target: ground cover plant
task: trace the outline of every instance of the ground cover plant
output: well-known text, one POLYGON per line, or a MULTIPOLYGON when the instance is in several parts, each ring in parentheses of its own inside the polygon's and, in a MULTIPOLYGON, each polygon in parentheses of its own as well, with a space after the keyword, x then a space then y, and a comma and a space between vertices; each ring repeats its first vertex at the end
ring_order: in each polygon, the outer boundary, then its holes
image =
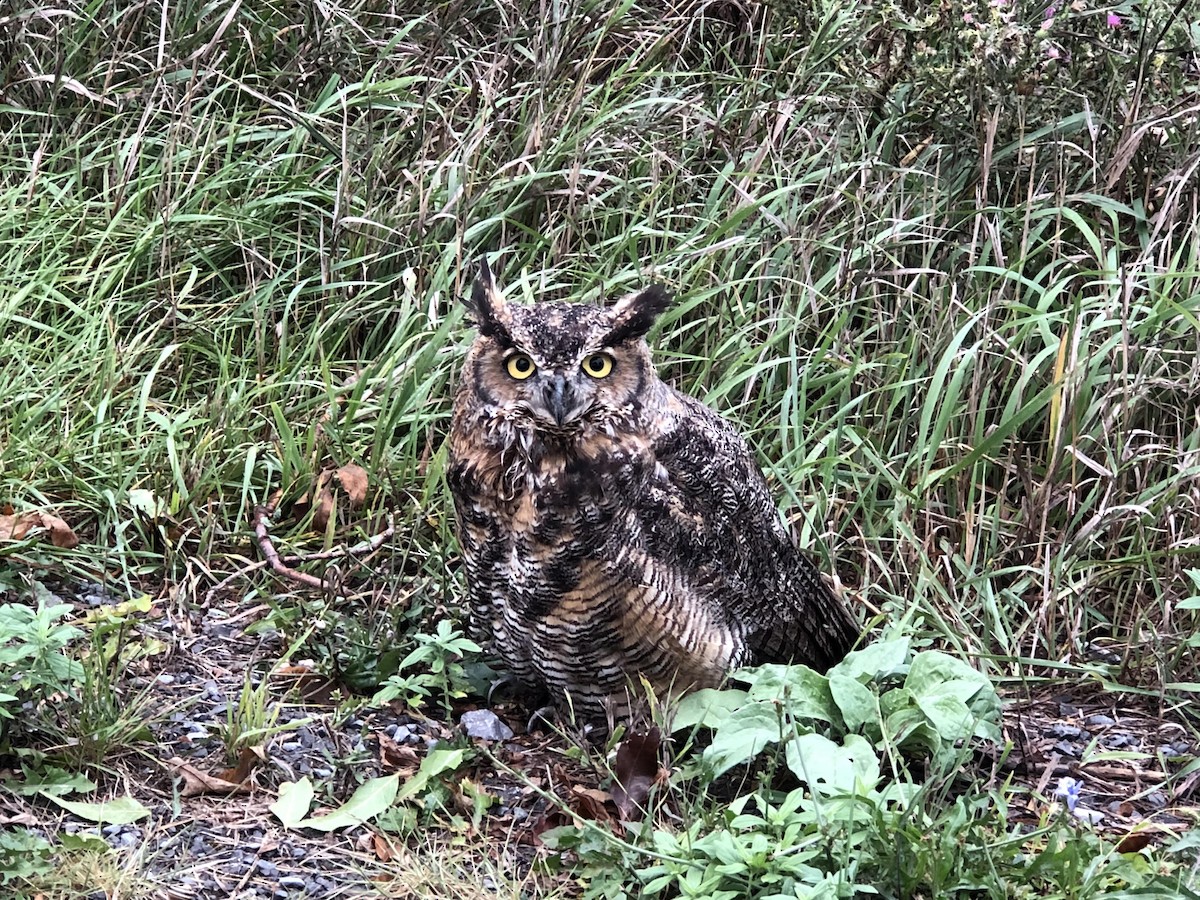
POLYGON ((1195 635, 1200 587, 1200 23, 1190 3, 949 2, 944 4, 679 2, 182 3, 167 5, 16 1, 0 7, 0 703, 0 894, 52 897, 396 896, 987 897, 1195 896, 1195 635), (457 300, 486 251, 515 297, 600 300, 656 279, 678 293, 654 337, 663 376, 735 419, 760 453, 795 531, 875 630, 869 644, 826 678, 801 669, 740 672, 727 688, 654 713, 660 739, 597 748, 526 724, 504 701, 484 738, 464 733, 463 711, 487 708, 488 660, 462 635, 462 587, 442 473, 451 384, 468 337, 457 300))

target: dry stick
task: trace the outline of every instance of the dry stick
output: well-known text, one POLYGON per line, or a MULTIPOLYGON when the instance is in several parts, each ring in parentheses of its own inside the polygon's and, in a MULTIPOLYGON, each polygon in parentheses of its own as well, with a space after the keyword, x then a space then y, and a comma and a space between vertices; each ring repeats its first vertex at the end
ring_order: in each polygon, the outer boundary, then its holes
POLYGON ((351 556, 366 555, 376 550, 387 540, 394 535, 394 514, 387 513, 387 527, 371 538, 352 547, 298 555, 291 555, 281 559, 274 547, 267 528, 267 523, 274 506, 269 505, 256 507, 252 522, 256 538, 265 558, 240 568, 212 587, 205 595, 205 604, 210 604, 216 594, 237 579, 268 566, 278 573, 308 586, 325 590, 325 580, 292 569, 286 563, 299 563, 351 556))

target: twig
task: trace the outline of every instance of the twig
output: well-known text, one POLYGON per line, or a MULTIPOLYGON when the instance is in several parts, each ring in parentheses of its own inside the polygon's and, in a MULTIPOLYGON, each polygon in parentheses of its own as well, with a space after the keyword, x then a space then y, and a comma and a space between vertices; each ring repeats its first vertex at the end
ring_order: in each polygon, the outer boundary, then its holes
POLYGON ((393 513, 387 513, 387 527, 376 535, 351 547, 289 556, 281 558, 276 550, 268 531, 268 520, 274 509, 274 503, 255 508, 252 523, 257 542, 265 558, 243 566, 223 579, 206 592, 205 605, 210 604, 216 595, 235 580, 267 567, 284 576, 305 585, 322 590, 326 588, 325 580, 296 570, 289 565, 335 558, 366 555, 373 552, 395 534, 393 513))

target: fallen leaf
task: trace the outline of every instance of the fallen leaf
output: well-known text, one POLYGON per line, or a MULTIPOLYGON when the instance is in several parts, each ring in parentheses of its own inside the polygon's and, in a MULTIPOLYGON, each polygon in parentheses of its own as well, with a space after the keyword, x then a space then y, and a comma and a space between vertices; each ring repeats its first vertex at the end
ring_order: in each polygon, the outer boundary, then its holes
MULTIPOLYGON (((517 844, 536 845, 541 844, 541 835, 546 832, 570 824, 569 818, 559 809, 552 807, 545 812, 542 816, 535 820, 529 828, 517 830, 517 844)), ((506 840, 511 834, 511 828, 504 828, 504 835, 506 840)))
POLYGON ((79 539, 67 523, 60 518, 49 513, 41 512, 42 525, 49 531, 52 544, 57 547, 64 549, 72 549, 78 545, 79 539))
POLYGON ((131 509, 145 520, 152 523, 157 522, 166 515, 167 510, 165 502, 157 497, 154 492, 148 489, 135 488, 128 491, 128 502, 131 509))
POLYGON ((455 770, 461 766, 466 758, 467 751, 463 749, 444 749, 439 747, 428 752, 416 774, 406 780, 397 799, 406 800, 419 794, 425 790, 431 779, 455 770))
POLYGON ((39 528, 45 529, 53 545, 63 549, 72 549, 78 545, 79 539, 65 521, 50 513, 38 511, 29 511, 18 514, 8 514, 0 515, 0 541, 20 541, 26 538, 32 530, 39 528))
POLYGON ((329 485, 333 470, 326 469, 319 474, 316 492, 316 502, 313 514, 313 521, 316 531, 325 532, 331 517, 335 514, 336 501, 329 485))
POLYGON ((322 816, 306 818, 297 823, 295 827, 306 827, 328 832, 336 829, 358 825, 370 820, 390 807, 396 796, 399 786, 399 776, 394 774, 387 776, 371 779, 361 785, 344 805, 322 816))
POLYGON ((130 824, 150 815, 150 810, 133 798, 128 796, 105 802, 95 803, 72 801, 50 794, 42 794, 48 799, 77 816, 92 822, 113 824, 117 825, 130 824))
POLYGON ((613 801, 612 795, 605 791, 592 788, 586 788, 576 785, 571 790, 570 805, 573 811, 581 817, 603 823, 613 822, 617 817, 607 808, 613 801))
POLYGON ((1133 831, 1124 836, 1118 843, 1116 847, 1117 852, 1122 853, 1135 853, 1141 850, 1151 842, 1152 836, 1151 832, 1147 830, 1133 831))
POLYGON ((268 806, 270 810, 286 828, 291 829, 304 819, 311 807, 314 791, 311 780, 305 775, 297 782, 280 784, 278 800, 268 806))
POLYGON ((383 863, 389 862, 393 859, 392 844, 381 834, 372 832, 374 854, 383 863))
POLYGON ((237 765, 233 768, 221 771, 215 774, 220 780, 234 784, 240 784, 246 781, 259 764, 266 761, 265 748, 260 746, 254 747, 245 747, 240 751, 237 765))
POLYGON ((10 514, 0 515, 0 541, 10 541, 14 542, 23 540, 35 524, 32 514, 26 513, 18 516, 10 514))
POLYGON ((250 792, 251 784, 243 782, 232 782, 211 774, 204 773, 179 757, 172 757, 167 764, 185 781, 179 796, 187 797, 211 793, 229 794, 250 792))
POLYGON ((271 677, 302 677, 314 674, 311 666, 300 664, 295 665, 287 665, 278 667, 271 672, 271 677))
POLYGON ((368 490, 368 475, 365 469, 355 464, 348 464, 336 469, 336 476, 349 501, 351 508, 361 507, 365 502, 368 490))
POLYGON ((623 821, 639 821, 646 813, 645 804, 654 785, 661 780, 665 780, 666 773, 660 765, 661 735, 659 729, 656 725, 647 732, 633 732, 624 739, 617 750, 614 768, 614 781, 612 797, 623 821))
POLYGON ((24 812, 11 816, 0 815, 0 825, 38 826, 42 823, 32 814, 24 812))
POLYGON ((375 732, 374 736, 379 744, 379 757, 381 766, 385 771, 398 773, 402 779, 407 780, 415 774, 420 766, 420 759, 412 748, 398 743, 384 732, 375 732))

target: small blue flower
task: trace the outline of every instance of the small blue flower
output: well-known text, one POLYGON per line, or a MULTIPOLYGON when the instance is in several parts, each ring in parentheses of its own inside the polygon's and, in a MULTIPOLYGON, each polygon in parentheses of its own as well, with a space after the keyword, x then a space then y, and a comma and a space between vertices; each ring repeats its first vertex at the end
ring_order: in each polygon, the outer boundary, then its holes
POLYGON ((1068 776, 1064 776, 1059 781, 1054 796, 1065 800, 1068 811, 1074 813, 1079 798, 1082 782, 1068 776))

